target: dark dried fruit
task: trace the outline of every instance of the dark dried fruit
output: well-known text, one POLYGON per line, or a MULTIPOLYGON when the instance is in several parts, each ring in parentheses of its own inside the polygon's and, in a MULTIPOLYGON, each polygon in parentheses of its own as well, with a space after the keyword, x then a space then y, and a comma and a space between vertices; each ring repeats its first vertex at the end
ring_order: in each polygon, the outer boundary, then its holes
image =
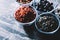
MULTIPOLYGON (((50 1, 44 0, 40 0, 40 2, 35 4, 34 2, 32 5, 33 6, 39 11, 42 12, 48 12, 54 9, 53 4, 53 3, 48 2, 50 1)), ((52 11, 52 13, 53 13, 53 12, 52 11)))
POLYGON ((50 15, 41 15, 41 17, 36 24, 37 24, 38 29, 39 29, 45 32, 51 32, 57 29, 58 25, 58 22, 54 16, 50 15))

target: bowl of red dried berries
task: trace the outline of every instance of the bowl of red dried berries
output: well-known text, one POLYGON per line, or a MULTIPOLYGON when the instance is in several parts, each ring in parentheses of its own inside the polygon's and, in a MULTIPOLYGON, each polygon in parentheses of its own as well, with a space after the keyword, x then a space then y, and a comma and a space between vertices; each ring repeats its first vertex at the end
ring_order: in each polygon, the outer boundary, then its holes
POLYGON ((36 10, 36 9, 31 6, 27 5, 22 5, 15 11, 14 15, 15 19, 22 25, 29 25, 35 22, 38 15, 37 11, 36 10))
POLYGON ((52 34, 56 32, 59 28, 59 23, 60 25, 58 17, 56 17, 58 16, 50 13, 47 13, 43 14, 45 13, 41 14, 40 16, 35 23, 35 26, 38 31, 45 34, 52 34))

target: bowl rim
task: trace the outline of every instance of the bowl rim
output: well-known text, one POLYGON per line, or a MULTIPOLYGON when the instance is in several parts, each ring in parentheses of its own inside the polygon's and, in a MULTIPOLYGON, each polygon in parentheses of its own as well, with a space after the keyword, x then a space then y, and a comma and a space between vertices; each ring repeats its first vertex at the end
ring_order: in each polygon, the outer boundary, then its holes
MULTIPOLYGON (((36 23, 35 21, 35 26, 38 31, 42 33, 48 34, 52 34, 56 32, 60 27, 59 28, 60 24, 59 19, 57 15, 53 14, 50 15, 55 16, 58 21, 58 27, 53 31, 49 32, 45 32, 41 30, 39 30, 36 24, 36 23)), ((41 15, 47 14, 51 14, 49 13, 44 13, 42 14, 41 15)))

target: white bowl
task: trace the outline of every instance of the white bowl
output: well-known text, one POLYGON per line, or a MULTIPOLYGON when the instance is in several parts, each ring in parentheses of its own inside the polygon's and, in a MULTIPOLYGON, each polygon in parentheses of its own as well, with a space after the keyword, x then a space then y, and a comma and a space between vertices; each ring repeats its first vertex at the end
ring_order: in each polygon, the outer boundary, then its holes
MULTIPOLYGON (((58 19, 57 15, 52 14, 48 13, 44 13, 40 15, 44 15, 47 14, 45 15, 49 14, 55 17, 58 22, 58 28, 57 26, 56 30, 49 32, 47 32, 40 30, 37 26, 35 21, 35 26, 38 31, 45 34, 54 34, 57 30, 58 32, 58 30, 60 26, 59 17, 58 19)), ((39 17, 37 20, 39 20, 40 16, 39 17)))
MULTIPOLYGON (((50 2, 50 3, 54 3, 53 4, 54 9, 48 12, 47 11, 46 13, 50 13, 57 9, 57 7, 59 4, 57 0, 46 0, 50 2)), ((38 4, 40 0, 34 0, 34 2, 32 2, 38 4)), ((39 13, 40 15, 40 11, 38 11, 39 13)), ((41 13, 45 13, 45 12, 43 12, 41 13)), ((37 5, 36 8, 37 10, 37 5)))
MULTIPOLYGON (((38 13, 35 8, 31 6, 34 11, 36 12, 36 16, 35 19, 30 22, 26 23, 19 22, 17 21, 19 24, 24 25, 30 25, 35 22, 38 16, 38 13)), ((18 9, 17 7, 17 11, 20 7, 25 6, 30 6, 25 4, 23 5, 21 5, 18 9)), ((15 12, 16 12, 16 11, 15 10, 15 12)), ((13 13, 13 15, 14 15, 14 14, 13 13)), ((15 20, 16 22, 16 19, 15 20)))

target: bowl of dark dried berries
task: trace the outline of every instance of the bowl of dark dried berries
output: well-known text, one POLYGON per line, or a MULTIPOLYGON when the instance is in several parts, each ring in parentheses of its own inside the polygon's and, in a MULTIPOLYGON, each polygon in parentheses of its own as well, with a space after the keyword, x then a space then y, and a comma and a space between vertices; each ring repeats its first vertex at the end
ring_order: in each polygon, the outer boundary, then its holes
POLYGON ((35 26, 38 31, 42 33, 48 34, 52 34, 56 32, 59 28, 59 20, 57 16, 57 15, 52 14, 48 13, 45 14, 46 13, 41 14, 40 16, 35 23, 35 26))
POLYGON ((37 13, 36 9, 31 6, 27 5, 22 5, 15 11, 14 15, 15 19, 22 25, 29 25, 35 22, 38 14, 37 13))
MULTIPOLYGON (((54 9, 56 9, 58 5, 58 4, 57 0, 41 0, 37 3, 38 2, 35 2, 31 5, 33 6, 40 12, 50 12, 50 10, 53 14, 54 12, 53 13, 54 9)), ((36 1, 37 0, 35 0, 35 1, 36 1)))

